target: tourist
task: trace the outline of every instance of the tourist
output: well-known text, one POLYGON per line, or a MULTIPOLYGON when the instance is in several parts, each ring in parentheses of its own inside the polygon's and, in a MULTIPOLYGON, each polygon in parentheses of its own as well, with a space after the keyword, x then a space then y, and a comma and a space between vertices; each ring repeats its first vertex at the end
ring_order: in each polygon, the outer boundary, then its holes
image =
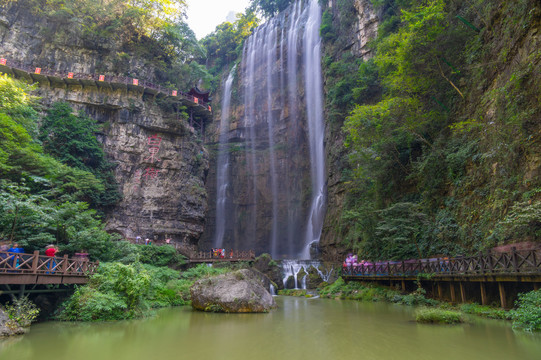
POLYGON ((169 245, 171 241, 170 237, 169 239, 168 237, 165 241, 167 245, 168 244, 169 245))
POLYGON ((150 242, 149 238, 146 238, 145 241, 145 245, 149 245, 149 240, 150 242))
MULTIPOLYGON (((19 247, 18 244, 19 243, 13 243, 12 247, 9 250, 8 248, 8 252, 10 252, 20 254, 24 253, 24 249, 19 247)), ((13 266, 16 268, 20 267, 19 266, 19 259, 21 256, 22 255, 17 255, 15 256, 14 257, 13 266)))
POLYGON ((136 237, 135 241, 136 239, 136 244, 139 244, 140 243, 142 238, 140 237, 142 236, 136 236, 136 237))
POLYGON ((48 269, 51 270, 51 273, 54 273, 53 269, 54 270, 56 266, 56 262, 54 258, 56 253, 58 252, 58 248, 55 245, 51 244, 46 247, 45 254, 48 257, 50 257, 53 258, 49 260, 48 269))
POLYGON ((233 249, 231 249, 230 252, 230 258, 232 259, 234 255, 233 249))

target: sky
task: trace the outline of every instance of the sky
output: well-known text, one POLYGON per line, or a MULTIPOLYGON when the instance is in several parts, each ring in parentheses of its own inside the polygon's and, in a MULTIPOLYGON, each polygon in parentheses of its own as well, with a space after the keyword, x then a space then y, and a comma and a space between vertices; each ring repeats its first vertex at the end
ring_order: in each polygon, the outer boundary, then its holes
POLYGON ((187 22, 190 27, 195 33, 198 40, 213 32, 216 26, 226 21, 234 21, 236 13, 243 13, 246 8, 250 5, 250 0, 187 0, 188 8, 187 15, 188 17, 187 22))

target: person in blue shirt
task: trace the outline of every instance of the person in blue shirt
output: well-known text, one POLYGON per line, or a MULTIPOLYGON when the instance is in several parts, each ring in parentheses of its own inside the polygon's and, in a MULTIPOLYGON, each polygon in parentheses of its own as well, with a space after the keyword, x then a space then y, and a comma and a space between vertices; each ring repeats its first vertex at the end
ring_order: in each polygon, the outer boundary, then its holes
MULTIPOLYGON (((9 252, 16 253, 24 253, 24 249, 19 247, 18 244, 19 243, 13 243, 11 248, 7 251, 9 252)), ((15 255, 13 264, 15 268, 18 268, 19 266, 19 260, 20 256, 16 256, 15 255)))

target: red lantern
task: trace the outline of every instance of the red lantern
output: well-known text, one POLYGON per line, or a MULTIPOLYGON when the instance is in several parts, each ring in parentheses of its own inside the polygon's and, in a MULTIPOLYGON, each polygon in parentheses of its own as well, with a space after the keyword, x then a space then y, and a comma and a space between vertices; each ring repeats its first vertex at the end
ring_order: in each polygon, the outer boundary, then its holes
POLYGON ((71 72, 68 73, 68 78, 71 79, 73 79, 74 74, 71 72))
POLYGON ((198 98, 196 97, 194 97, 194 103, 198 104, 198 98))
POLYGON ((177 91, 175 90, 172 91, 172 96, 177 96, 177 91))
POLYGON ((105 81, 105 76, 103 75, 99 75, 99 81, 105 81))
POLYGON ((35 67, 35 74, 40 74, 41 72, 41 68, 37 67, 36 69, 35 67))
POLYGON ((133 85, 137 86, 138 84, 138 79, 133 79, 133 85))
POLYGON ((3 58, 0 58, 0 64, 5 66, 7 62, 7 60, 3 58))

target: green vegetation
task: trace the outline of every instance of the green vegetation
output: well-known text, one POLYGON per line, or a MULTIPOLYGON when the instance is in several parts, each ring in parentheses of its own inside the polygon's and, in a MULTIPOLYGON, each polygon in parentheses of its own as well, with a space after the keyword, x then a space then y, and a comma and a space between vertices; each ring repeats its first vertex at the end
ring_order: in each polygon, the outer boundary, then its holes
POLYGON ((428 323, 451 324, 455 324, 464 322, 464 320, 461 313, 456 311, 433 308, 423 308, 416 311, 416 321, 422 323, 428 323))
POLYGON ((75 38, 84 48, 100 51, 103 61, 98 62, 96 72, 138 77, 144 74, 148 76, 147 72, 141 72, 143 67, 134 68, 133 57, 143 60, 152 70, 155 79, 147 80, 180 89, 188 89, 201 79, 209 87, 214 79, 197 60, 205 57, 205 52, 198 42, 194 34, 185 21, 187 6, 185 0, 138 0, 134 1, 120 0, 95 1, 91 0, 68 1, 62 0, 10 0, 3 3, 0 7, 12 7, 26 9, 35 15, 47 20, 39 35, 46 41, 71 46, 75 38))
POLYGON ((244 40, 250 36, 255 28, 259 25, 260 21, 253 10, 249 9, 244 13, 236 15, 237 19, 234 23, 225 22, 217 26, 214 32, 208 35, 201 40, 201 44, 206 50, 206 59, 208 63, 209 71, 213 75, 217 76, 227 69, 231 68, 236 61, 240 61, 244 40))
POLYGON ((399 259, 472 253, 501 243, 540 240, 541 224, 539 212, 541 181, 527 172, 538 157, 539 99, 535 78, 539 70, 541 55, 538 50, 518 57, 515 49, 507 48, 514 38, 525 36, 533 27, 541 11, 531 0, 521 0, 518 4, 505 3, 498 7, 490 2, 372 0, 381 17, 377 38, 368 45, 373 57, 361 62, 340 44, 353 29, 348 9, 354 3, 350 0, 340 0, 335 5, 340 11, 326 10, 322 19, 321 34, 325 43, 324 69, 326 81, 326 106, 334 129, 342 126, 346 137, 346 151, 334 150, 346 197, 340 218, 335 221, 335 230, 343 246, 371 259, 399 259), (490 37, 496 31, 502 34, 502 40, 490 37), (512 66, 508 60, 512 55, 516 61, 512 66))
POLYGON ((284 289, 282 290, 278 290, 278 295, 289 296, 300 297, 304 297, 309 298, 314 296, 312 294, 308 294, 306 290, 298 289, 284 289))
POLYGON ((495 319, 510 319, 510 313, 500 308, 495 308, 485 305, 480 305, 475 303, 473 304, 464 304, 460 306, 460 311, 466 314, 476 315, 478 316, 495 319))
POLYGON ((516 304, 516 309, 511 311, 510 313, 513 320, 513 327, 529 331, 541 331, 541 290, 537 290, 526 293, 520 294, 516 304))
POLYGON ((29 327, 37 318, 40 312, 36 305, 30 301, 27 297, 20 297, 15 299, 10 303, 5 306, 5 310, 13 324, 7 324, 8 328, 12 325, 17 325, 21 327, 29 327))
POLYGON ((357 282, 353 282, 345 283, 341 277, 336 282, 324 286, 318 290, 321 297, 345 299, 376 302, 383 301, 406 305, 416 305, 435 306, 440 303, 435 300, 426 298, 424 290, 420 288, 412 293, 404 295, 397 291, 381 287, 364 284, 357 282))
POLYGON ((262 13, 265 18, 270 18, 282 11, 286 9, 294 0, 251 0, 251 7, 258 10, 262 13))

